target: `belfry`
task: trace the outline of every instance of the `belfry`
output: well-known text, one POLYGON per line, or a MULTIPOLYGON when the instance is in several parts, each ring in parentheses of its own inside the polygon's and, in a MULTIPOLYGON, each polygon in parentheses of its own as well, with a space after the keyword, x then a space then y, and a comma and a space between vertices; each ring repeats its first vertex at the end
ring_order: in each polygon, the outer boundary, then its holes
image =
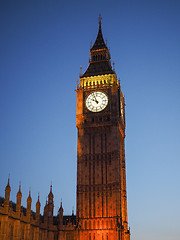
POLYGON ((111 56, 108 48, 103 39, 101 24, 101 18, 99 18, 99 28, 97 37, 94 44, 90 50, 90 58, 87 70, 79 77, 76 90, 77 96, 77 101, 76 124, 78 134, 77 147, 77 184, 76 215, 63 216, 63 205, 61 201, 58 214, 54 216, 54 197, 51 184, 49 194, 42 215, 40 209, 41 205, 39 195, 36 204, 36 213, 31 210, 32 199, 30 190, 27 199, 27 208, 21 206, 22 193, 21 192, 21 184, 17 193, 16 203, 10 201, 10 194, 11 190, 9 178, 5 191, 5 198, 0 197, 0 240, 101 240, 130 240, 130 231, 128 226, 127 211, 126 175, 125 154, 125 107, 124 96, 121 90, 120 83, 110 61, 111 56))
POLYGON ((130 232, 128 227, 127 212, 126 174, 125 157, 125 148, 124 144, 125 134, 125 108, 124 97, 114 69, 112 69, 109 51, 104 41, 101 26, 101 19, 100 17, 98 34, 94 44, 90 50, 90 58, 89 65, 85 73, 80 76, 77 88, 77 109, 76 122, 78 134, 77 157, 77 223, 80 227, 79 239, 88 240, 130 240, 130 232))

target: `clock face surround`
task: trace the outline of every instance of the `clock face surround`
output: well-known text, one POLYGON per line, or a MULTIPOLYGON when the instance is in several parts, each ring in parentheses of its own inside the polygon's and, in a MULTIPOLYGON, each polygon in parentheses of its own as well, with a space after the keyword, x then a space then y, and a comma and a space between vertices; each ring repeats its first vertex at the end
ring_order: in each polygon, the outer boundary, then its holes
POLYGON ((86 99, 85 103, 88 110, 92 112, 99 112, 105 109, 108 103, 108 99, 107 95, 103 92, 99 91, 94 92, 90 93, 86 99))

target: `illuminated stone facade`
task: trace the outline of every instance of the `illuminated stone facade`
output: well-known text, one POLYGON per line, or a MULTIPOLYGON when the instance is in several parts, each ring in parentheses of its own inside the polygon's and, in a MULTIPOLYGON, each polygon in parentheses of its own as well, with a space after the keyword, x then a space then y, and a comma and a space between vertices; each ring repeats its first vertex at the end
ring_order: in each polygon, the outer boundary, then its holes
POLYGON ((127 205, 126 182, 125 153, 124 141, 125 135, 125 119, 124 98, 115 72, 111 67, 109 51, 104 41, 102 34, 100 20, 98 35, 93 46, 90 50, 90 60, 89 65, 85 73, 80 77, 77 88, 77 118, 78 140, 77 163, 77 222, 80 229, 79 234, 79 238, 85 240, 130 240, 130 234, 127 219, 127 205), (108 104, 105 109, 99 111, 99 106, 101 102, 101 98, 96 97, 96 92, 103 92, 108 98, 108 104), (86 105, 86 99, 92 93, 91 103, 93 111, 89 111, 86 105))
POLYGON ((30 191, 27 200, 27 208, 21 207, 21 201, 22 195, 20 186, 17 195, 16 205, 10 201, 10 189, 9 179, 5 191, 5 198, 0 198, 0 240, 130 240, 130 232, 128 227, 127 210, 126 175, 124 138, 125 140, 125 108, 124 97, 118 80, 115 72, 112 68, 110 61, 110 53, 104 41, 101 29, 101 21, 100 19, 98 35, 93 46, 90 50, 90 59, 88 68, 80 77, 77 84, 77 107, 76 124, 78 132, 77 161, 77 200, 76 215, 68 216, 63 216, 62 202, 57 217, 53 213, 54 206, 53 199, 52 186, 45 206, 43 215, 40 214, 40 207, 39 196, 36 205, 36 212, 31 211, 31 204, 32 200, 30 191), (100 108, 104 101, 103 96, 105 96, 108 101, 106 108, 100 108), (92 96, 87 104, 91 104, 91 112, 86 106, 87 98, 90 94, 92 96), (98 92, 102 93, 98 96, 98 92))
POLYGON ((16 204, 10 201, 10 195, 11 189, 8 178, 8 183, 5 189, 5 198, 0 198, 0 240, 51 240, 68 239, 67 235, 71 235, 72 230, 74 235, 74 226, 76 226, 76 217, 73 213, 71 216, 63 216, 62 202, 57 216, 53 216, 54 205, 53 200, 52 185, 50 188, 50 192, 48 196, 48 200, 44 208, 44 213, 42 216, 40 213, 40 209, 41 205, 39 199, 39 195, 36 205, 36 212, 31 211, 31 201, 32 203, 31 195, 30 191, 27 200, 27 207, 25 208, 21 206, 22 193, 21 192, 21 186, 19 186, 19 190, 17 194, 16 204), (66 234, 64 235, 64 230, 66 234))

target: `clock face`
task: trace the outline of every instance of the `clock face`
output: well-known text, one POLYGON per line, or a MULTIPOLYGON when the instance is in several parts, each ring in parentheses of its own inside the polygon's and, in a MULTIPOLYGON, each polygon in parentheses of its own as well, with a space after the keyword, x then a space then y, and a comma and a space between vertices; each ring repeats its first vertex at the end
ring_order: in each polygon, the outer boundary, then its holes
POLYGON ((95 112, 99 112, 103 110, 107 106, 108 102, 108 98, 106 94, 102 92, 98 91, 96 92, 92 92, 91 95, 90 93, 86 99, 86 106, 89 111, 95 112))

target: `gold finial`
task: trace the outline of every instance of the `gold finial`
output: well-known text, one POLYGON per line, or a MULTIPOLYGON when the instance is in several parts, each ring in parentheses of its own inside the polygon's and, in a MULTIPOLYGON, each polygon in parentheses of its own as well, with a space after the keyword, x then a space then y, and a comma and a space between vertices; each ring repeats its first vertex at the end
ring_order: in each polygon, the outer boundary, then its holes
POLYGON ((102 18, 100 13, 99 15, 99 25, 103 24, 102 23, 102 18))

